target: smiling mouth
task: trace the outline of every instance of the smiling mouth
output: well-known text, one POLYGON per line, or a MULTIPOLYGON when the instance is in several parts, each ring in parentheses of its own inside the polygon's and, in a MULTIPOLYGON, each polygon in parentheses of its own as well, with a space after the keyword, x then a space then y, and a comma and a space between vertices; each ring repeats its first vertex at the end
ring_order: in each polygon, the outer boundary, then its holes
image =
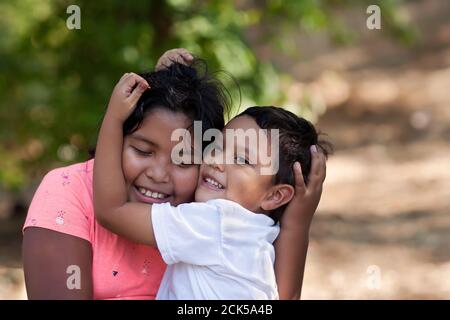
POLYGON ((214 189, 218 189, 219 190, 224 189, 224 186, 217 181, 212 178, 208 177, 203 178, 203 180, 206 184, 214 189))
POLYGON ((160 200, 168 198, 170 195, 154 191, 147 189, 143 187, 135 186, 136 189, 141 195, 151 199, 160 200))

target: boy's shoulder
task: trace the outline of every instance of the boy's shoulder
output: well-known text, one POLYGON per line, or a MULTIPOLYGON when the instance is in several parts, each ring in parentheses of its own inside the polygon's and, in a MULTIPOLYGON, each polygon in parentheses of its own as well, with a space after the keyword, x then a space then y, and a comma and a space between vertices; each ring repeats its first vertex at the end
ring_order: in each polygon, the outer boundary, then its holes
POLYGON ((194 216, 200 219, 208 219, 208 220, 214 216, 219 217, 222 223, 233 224, 237 223, 242 226, 246 225, 275 226, 274 221, 268 216, 264 214, 250 211, 242 206, 238 203, 227 199, 212 199, 205 202, 196 202, 184 203, 174 207, 169 204, 171 203, 164 203, 153 205, 155 209, 176 213, 186 216, 194 216))
POLYGON ((238 203, 231 200, 225 199, 213 199, 207 201, 206 204, 215 207, 221 215, 233 218, 247 221, 251 223, 266 225, 274 225, 273 220, 267 215, 249 210, 238 203))

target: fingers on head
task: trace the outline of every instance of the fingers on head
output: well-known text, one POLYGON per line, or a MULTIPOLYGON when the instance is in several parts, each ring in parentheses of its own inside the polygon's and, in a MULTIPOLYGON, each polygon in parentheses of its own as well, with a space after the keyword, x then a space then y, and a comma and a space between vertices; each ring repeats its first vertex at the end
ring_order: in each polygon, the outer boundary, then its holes
POLYGON ((121 80, 123 80, 129 76, 129 73, 124 73, 120 79, 121 80))
POLYGON ((193 60, 193 56, 192 55, 187 49, 183 48, 177 48, 172 51, 170 56, 178 62, 180 63, 184 63, 189 62, 193 60))
POLYGON ((314 184, 312 185, 318 184, 322 184, 325 178, 326 166, 326 158, 324 154, 320 150, 320 149, 315 146, 311 146, 311 153, 312 161, 311 170, 309 176, 309 184, 314 184))
POLYGON ((321 182, 323 182, 325 180, 326 174, 326 158, 324 154, 324 153, 319 151, 317 154, 317 164, 316 173, 315 173, 318 177, 320 181, 321 182))
POLYGON ((185 49, 181 49, 180 52, 185 60, 190 61, 194 60, 192 55, 189 51, 185 49))
POLYGON ((137 83, 144 86, 145 87, 149 87, 149 85, 147 81, 142 77, 139 75, 135 73, 131 72, 128 77, 127 79, 129 79, 133 86, 134 85, 137 83))
POLYGON ((298 161, 296 162, 295 162, 293 167, 294 173, 295 185, 297 189, 301 189, 302 190, 306 189, 305 181, 304 180, 302 171, 300 163, 298 161))

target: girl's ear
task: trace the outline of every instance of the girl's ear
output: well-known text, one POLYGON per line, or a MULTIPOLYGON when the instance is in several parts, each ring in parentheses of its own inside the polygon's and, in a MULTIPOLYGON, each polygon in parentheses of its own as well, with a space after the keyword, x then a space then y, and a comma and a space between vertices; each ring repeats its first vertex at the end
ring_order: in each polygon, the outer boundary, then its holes
POLYGON ((293 197, 295 192, 294 187, 288 184, 279 184, 272 187, 267 193, 261 204, 261 208, 265 211, 269 211, 274 210, 290 202, 293 197))

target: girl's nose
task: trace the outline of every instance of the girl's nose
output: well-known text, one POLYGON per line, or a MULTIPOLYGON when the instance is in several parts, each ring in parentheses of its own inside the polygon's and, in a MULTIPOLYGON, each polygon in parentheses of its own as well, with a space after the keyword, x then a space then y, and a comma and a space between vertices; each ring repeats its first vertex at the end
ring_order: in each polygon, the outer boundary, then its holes
POLYGON ((152 162, 152 163, 148 165, 145 171, 146 176, 150 179, 151 179, 156 183, 168 183, 170 179, 169 178, 168 165, 164 163, 152 162))

